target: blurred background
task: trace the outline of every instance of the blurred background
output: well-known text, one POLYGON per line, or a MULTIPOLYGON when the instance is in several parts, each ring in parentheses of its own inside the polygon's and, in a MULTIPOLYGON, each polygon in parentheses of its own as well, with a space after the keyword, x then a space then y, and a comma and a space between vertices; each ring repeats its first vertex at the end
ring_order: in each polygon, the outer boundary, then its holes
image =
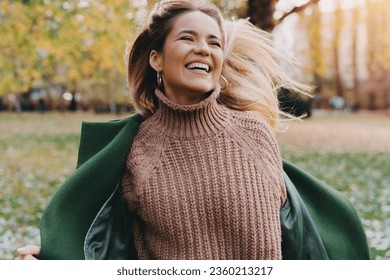
MULTIPOLYGON (((15 258, 14 249, 28 243, 39 244, 39 219, 50 198, 75 167, 81 120, 104 121, 128 114, 132 109, 127 90, 124 57, 125 47, 134 37, 140 24, 145 20, 150 9, 157 1, 135 0, 65 0, 0 0, 0 250, 0 259, 15 258)), ((346 195, 355 204, 365 226, 373 259, 390 259, 390 27, 390 6, 387 0, 218 0, 212 1, 220 7, 225 17, 248 18, 257 26, 273 34, 275 46, 298 60, 303 66, 297 79, 313 86, 312 99, 281 89, 279 99, 283 110, 298 115, 304 114, 308 117, 302 121, 290 123, 287 131, 277 135, 283 157, 295 163, 346 195)))

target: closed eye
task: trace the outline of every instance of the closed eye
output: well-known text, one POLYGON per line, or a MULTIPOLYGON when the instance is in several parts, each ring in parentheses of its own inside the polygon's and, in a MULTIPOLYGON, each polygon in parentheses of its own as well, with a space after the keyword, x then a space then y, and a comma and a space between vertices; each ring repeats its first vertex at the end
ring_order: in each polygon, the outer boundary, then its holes
POLYGON ((192 37, 188 36, 184 36, 179 38, 181 39, 180 40, 194 41, 194 39, 192 37))
POLYGON ((214 45, 221 48, 221 44, 220 43, 216 41, 209 42, 211 43, 209 44, 214 45))

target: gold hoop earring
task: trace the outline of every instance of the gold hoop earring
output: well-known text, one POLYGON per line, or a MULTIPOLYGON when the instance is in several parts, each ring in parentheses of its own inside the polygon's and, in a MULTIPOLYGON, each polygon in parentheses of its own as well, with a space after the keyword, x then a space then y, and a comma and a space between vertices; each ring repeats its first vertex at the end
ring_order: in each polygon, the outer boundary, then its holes
POLYGON ((162 89, 163 83, 162 79, 162 75, 161 72, 157 71, 157 84, 159 89, 162 89))
POLYGON ((224 82, 224 86, 222 87, 221 85, 221 90, 223 90, 227 88, 228 86, 228 82, 226 78, 221 74, 220 77, 224 82))

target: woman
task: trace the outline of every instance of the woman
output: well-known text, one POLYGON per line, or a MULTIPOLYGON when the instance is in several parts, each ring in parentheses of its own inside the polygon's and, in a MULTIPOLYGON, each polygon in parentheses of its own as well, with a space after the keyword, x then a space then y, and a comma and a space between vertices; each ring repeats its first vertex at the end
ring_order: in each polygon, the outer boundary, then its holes
POLYGON ((212 6, 197 7, 189 3, 168 3, 166 8, 161 7, 162 12, 154 14, 153 18, 157 27, 154 32, 154 22, 137 38, 129 57, 129 82, 134 101, 140 113, 146 117, 135 136, 122 179, 122 191, 134 217, 134 239, 139 259, 281 259, 281 235, 279 211, 287 197, 282 176, 282 164, 275 141, 267 124, 261 118, 227 107, 231 102, 238 107, 238 101, 231 100, 234 93, 224 95, 230 86, 221 77, 223 62, 224 32, 220 13, 212 6), (159 30, 166 28, 161 22, 169 22, 164 18, 177 11, 181 11, 172 21, 165 38, 156 38, 155 34, 165 34, 159 30), (150 83, 153 78, 158 81, 156 86, 150 83), (149 45, 151 50, 145 50, 144 45, 149 45), (148 57, 150 66, 144 62, 148 57))
MULTIPOLYGON (((148 22, 135 41, 128 55, 128 82, 133 101, 139 115, 97 127, 86 124, 83 128, 77 171, 62 187, 43 214, 41 227, 42 249, 32 246, 18 249, 19 259, 27 259, 36 256, 52 259, 97 258, 179 259, 282 259, 282 245, 281 208, 285 205, 287 197, 282 162, 272 131, 277 125, 280 116, 276 95, 277 85, 299 90, 304 88, 287 77, 274 60, 278 55, 264 35, 246 22, 227 23, 226 31, 220 12, 213 5, 183 1, 168 1, 157 5, 148 22), (248 48, 249 41, 256 44, 248 48), (91 148, 91 139, 96 140, 91 148)), ((320 239, 315 232, 313 242, 325 252, 320 239)))

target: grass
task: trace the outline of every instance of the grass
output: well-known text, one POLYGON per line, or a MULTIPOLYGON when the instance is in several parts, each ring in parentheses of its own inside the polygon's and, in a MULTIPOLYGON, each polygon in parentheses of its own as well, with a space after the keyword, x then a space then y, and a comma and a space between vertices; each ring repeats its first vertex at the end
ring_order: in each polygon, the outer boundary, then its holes
MULTIPOLYGON (((390 259, 390 145, 390 120, 389 116, 367 115, 326 115, 291 124, 288 132, 277 134, 283 157, 303 168, 330 185, 346 194, 353 202, 362 218, 370 244, 372 257, 376 259, 390 259)), ((18 114, 0 113, 0 254, 0 259, 14 259, 14 249, 29 243, 39 244, 39 220, 43 210, 52 196, 61 184, 73 171, 76 164, 81 120, 104 121, 117 117, 110 115, 95 115, 91 113, 50 113, 46 114, 28 113, 18 114)))
POLYGON ((310 173, 327 184, 344 193, 353 203, 362 219, 369 242, 372 259, 390 259, 390 140, 390 119, 389 115, 367 114, 352 115, 336 114, 321 116, 315 116, 311 119, 291 124, 287 132, 278 134, 279 144, 281 148, 282 156, 310 173))
POLYGON ((0 259, 11 259, 15 257, 14 250, 25 244, 40 244, 38 227, 41 215, 49 200, 61 184, 75 169, 79 139, 80 124, 82 120, 98 121, 110 119, 114 116, 104 115, 55 113, 45 114, 35 114, 27 113, 20 114, 0 113, 0 201, 0 259))
POLYGON ((366 153, 362 152, 356 153, 327 153, 311 152, 299 155, 289 152, 285 152, 284 156, 288 159, 309 172, 316 177, 331 186, 346 194, 355 206, 361 218, 368 237, 371 249, 371 254, 374 259, 390 259, 390 188, 390 178, 389 174, 390 166, 390 157, 388 153, 366 153))

